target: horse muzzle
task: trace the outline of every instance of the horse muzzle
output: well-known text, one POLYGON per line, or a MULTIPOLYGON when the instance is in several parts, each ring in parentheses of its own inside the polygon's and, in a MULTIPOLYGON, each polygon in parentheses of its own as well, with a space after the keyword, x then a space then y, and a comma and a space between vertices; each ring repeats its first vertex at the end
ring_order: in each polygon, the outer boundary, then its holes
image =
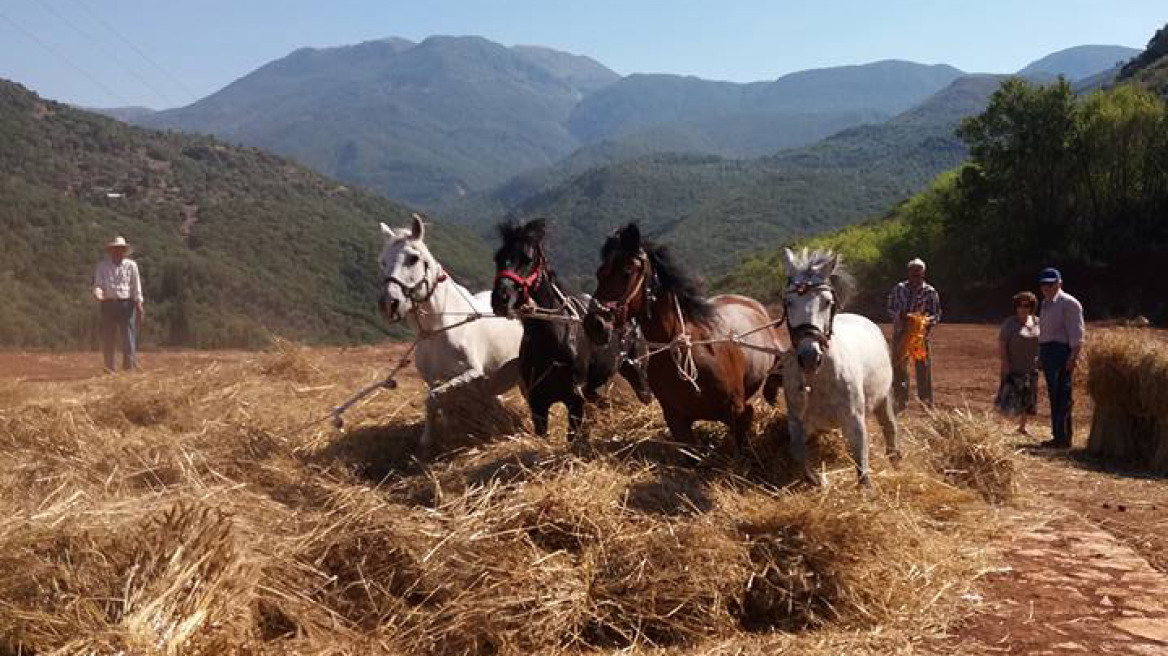
POLYGON ((383 292, 378 299, 378 308, 388 324, 395 324, 401 321, 402 317, 401 306, 401 301, 393 298, 387 292, 383 292))
POLYGON ((819 345, 813 341, 807 340, 799 344, 796 354, 800 367, 805 374, 812 375, 816 373, 821 365, 823 360, 823 352, 819 345))

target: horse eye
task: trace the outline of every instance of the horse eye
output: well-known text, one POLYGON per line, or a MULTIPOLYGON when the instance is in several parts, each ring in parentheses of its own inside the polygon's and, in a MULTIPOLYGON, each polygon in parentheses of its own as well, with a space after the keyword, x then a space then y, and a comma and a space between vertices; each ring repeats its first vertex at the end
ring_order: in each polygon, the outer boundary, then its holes
POLYGON ((415 254, 411 254, 406 257, 404 262, 406 266, 414 266, 419 260, 419 256, 415 254))

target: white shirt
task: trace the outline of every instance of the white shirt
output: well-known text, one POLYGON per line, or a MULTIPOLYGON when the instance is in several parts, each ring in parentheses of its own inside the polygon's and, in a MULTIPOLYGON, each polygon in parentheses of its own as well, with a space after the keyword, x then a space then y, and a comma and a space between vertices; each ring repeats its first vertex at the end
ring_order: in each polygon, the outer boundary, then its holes
POLYGON ((1040 343, 1059 342, 1075 347, 1080 345, 1084 341, 1085 329, 1082 306, 1077 299, 1060 289, 1051 300, 1043 300, 1041 304, 1040 323, 1040 343))
POLYGON ((141 283, 137 264, 132 260, 125 258, 118 264, 114 264, 108 257, 97 264, 93 284, 95 293, 100 290, 102 299, 129 299, 139 302, 143 301, 141 283))

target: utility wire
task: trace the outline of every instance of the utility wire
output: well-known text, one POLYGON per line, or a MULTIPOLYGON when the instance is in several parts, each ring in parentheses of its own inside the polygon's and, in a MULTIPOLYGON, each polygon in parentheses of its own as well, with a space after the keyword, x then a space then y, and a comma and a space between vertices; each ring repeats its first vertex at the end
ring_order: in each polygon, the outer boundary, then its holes
POLYGON ((200 97, 178 78, 162 67, 152 58, 92 9, 82 0, 73 0, 93 18, 135 52, 157 71, 167 78, 186 94, 191 100, 200 97))
POLYGON ((83 77, 87 79, 108 95, 117 103, 123 105, 130 105, 128 100, 113 90, 61 52, 52 47, 34 33, 25 28, 8 16, 0 12, 0 18, 55 57, 62 61, 83 77))
POLYGON ((100 51, 119 65, 123 69, 159 96, 167 106, 174 106, 173 102, 164 91, 130 67, 115 53, 105 47, 90 33, 82 29, 73 21, 53 7, 49 0, 41 0, 41 5, 62 22, 80 34, 100 51))

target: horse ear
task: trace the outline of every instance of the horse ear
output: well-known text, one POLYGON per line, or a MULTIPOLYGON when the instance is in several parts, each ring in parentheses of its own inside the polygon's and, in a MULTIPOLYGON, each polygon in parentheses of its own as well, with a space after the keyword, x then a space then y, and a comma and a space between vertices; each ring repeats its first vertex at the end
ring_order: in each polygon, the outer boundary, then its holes
POLYGON ((547 223, 546 219, 542 218, 538 218, 530 221, 522 227, 526 236, 532 241, 539 243, 543 241, 546 235, 547 223))
POLYGON ((839 256, 837 253, 833 253, 830 259, 829 259, 818 267, 818 275, 825 280, 831 277, 839 262, 839 256))
POLYGON ((790 248, 784 248, 782 253, 784 269, 787 276, 793 275, 795 266, 794 262, 795 260, 795 254, 790 248))
POLYGON ((416 213, 412 213, 411 235, 411 239, 417 241, 424 241, 425 225, 421 216, 416 213))
POLYGON ((637 223, 631 222, 619 232, 620 243, 623 250, 634 251, 641 249, 641 234, 637 223))
POLYGON ((381 231, 383 235, 387 239, 393 239, 396 237, 396 233, 393 229, 389 227, 383 222, 379 223, 381 231))
POLYGON ((510 242, 517 228, 513 219, 509 219, 499 222, 496 227, 499 237, 505 243, 510 242))

